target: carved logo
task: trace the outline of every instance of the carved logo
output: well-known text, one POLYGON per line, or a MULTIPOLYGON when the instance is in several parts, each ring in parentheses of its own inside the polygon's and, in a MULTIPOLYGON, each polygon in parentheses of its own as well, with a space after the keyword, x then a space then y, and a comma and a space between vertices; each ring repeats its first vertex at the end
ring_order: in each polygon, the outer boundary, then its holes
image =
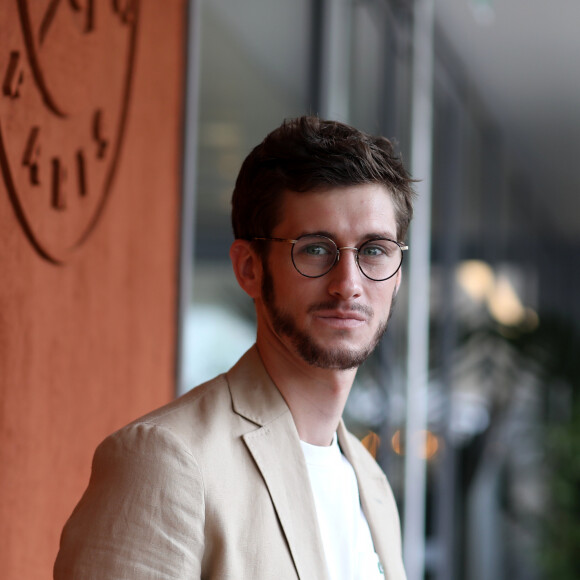
POLYGON ((43 257, 55 263, 62 263, 89 238, 102 214, 118 161, 127 112, 135 52, 138 11, 138 0, 14 0, 0 5, 0 168, 16 214, 29 240, 43 257))

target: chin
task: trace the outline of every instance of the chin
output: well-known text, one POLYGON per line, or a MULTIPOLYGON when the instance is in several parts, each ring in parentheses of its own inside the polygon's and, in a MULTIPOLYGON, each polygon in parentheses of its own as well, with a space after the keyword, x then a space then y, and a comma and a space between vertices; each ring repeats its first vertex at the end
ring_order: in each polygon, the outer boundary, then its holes
POLYGON ((358 368, 370 355, 373 351, 376 345, 376 343, 363 348, 355 348, 347 346, 330 348, 327 345, 321 346, 310 340, 294 340, 294 346, 299 356, 307 363, 318 368, 338 370, 349 370, 358 368))

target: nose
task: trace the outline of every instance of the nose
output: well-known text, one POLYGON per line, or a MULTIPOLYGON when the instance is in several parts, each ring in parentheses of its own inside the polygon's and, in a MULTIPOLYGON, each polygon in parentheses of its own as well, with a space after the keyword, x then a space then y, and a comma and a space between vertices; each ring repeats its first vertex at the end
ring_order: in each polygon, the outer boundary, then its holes
POLYGON ((356 254, 356 248, 345 247, 340 249, 339 259, 328 275, 328 292, 333 296, 347 300, 361 296, 362 289, 363 275, 358 266, 356 254))

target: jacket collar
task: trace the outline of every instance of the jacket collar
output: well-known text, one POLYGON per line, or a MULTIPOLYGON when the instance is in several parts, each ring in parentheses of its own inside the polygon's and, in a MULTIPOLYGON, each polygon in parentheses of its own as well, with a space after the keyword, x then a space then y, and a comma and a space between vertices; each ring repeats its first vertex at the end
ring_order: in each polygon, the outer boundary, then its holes
POLYGON ((227 374, 227 378, 232 398, 233 410, 238 414, 259 426, 264 426, 284 414, 290 414, 288 406, 277 388, 266 371, 256 346, 254 344, 227 374))

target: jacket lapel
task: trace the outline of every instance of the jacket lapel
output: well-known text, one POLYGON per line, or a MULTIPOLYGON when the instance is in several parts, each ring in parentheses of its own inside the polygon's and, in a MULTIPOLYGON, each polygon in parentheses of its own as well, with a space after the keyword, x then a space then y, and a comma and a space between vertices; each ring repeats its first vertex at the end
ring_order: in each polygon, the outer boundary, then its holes
POLYGON ((380 472, 370 474, 364 466, 364 461, 359 454, 366 451, 354 447, 349 440, 349 435, 342 420, 337 430, 339 443, 344 454, 351 464, 356 474, 362 508, 370 528, 373 544, 383 566, 386 580, 404 580, 406 576, 402 565, 399 520, 395 501, 385 476, 380 472))
POLYGON ((306 465, 293 418, 283 398, 267 374, 254 346, 227 375, 235 412, 256 424, 258 428, 243 435, 243 439, 257 466, 260 471, 269 492, 292 556, 299 578, 305 580, 313 578, 323 580, 328 579, 323 547, 318 525, 315 506, 306 465))
POLYGON ((244 439, 266 483, 292 555, 299 577, 304 580, 312 578, 323 579, 327 578, 326 564, 316 516, 316 511, 308 477, 307 469, 290 413, 286 417, 280 418, 273 423, 245 435, 244 439))

